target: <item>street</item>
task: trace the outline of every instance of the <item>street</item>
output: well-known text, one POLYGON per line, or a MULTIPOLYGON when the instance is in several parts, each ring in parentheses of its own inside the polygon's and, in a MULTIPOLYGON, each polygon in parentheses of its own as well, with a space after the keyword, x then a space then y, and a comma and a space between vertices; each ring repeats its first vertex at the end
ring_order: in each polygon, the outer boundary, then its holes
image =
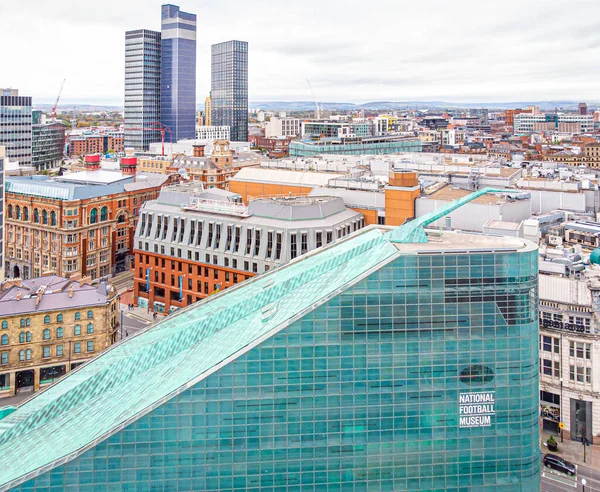
POLYGON ((139 314, 140 310, 136 308, 136 311, 130 311, 125 307, 121 306, 123 325, 122 333, 119 334, 119 338, 133 335, 150 324, 152 322, 148 319, 147 319, 139 314))
POLYGON ((578 491, 593 492, 600 492, 600 471, 582 466, 578 464, 578 473, 576 477, 571 477, 547 468, 542 466, 541 492, 560 492, 569 491, 574 492, 578 491), (582 479, 586 480, 585 489, 581 483, 582 479))

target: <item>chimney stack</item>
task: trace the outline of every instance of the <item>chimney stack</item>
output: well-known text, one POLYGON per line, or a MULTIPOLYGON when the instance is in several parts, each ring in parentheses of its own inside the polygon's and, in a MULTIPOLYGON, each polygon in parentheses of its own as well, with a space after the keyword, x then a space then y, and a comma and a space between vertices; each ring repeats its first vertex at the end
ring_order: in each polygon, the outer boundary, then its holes
POLYGON ((136 175, 137 165, 137 157, 122 157, 120 167, 123 174, 132 175, 136 175))
POLYGON ((69 288, 68 294, 70 299, 71 297, 72 299, 73 293, 73 284, 71 284, 69 288))
POLYGON ((195 144, 193 145, 194 157, 204 157, 205 155, 204 148, 205 150, 205 145, 203 144, 195 144))
POLYGON ((85 168, 87 171, 96 170, 100 169, 100 162, 101 158, 100 154, 91 154, 85 156, 85 168))

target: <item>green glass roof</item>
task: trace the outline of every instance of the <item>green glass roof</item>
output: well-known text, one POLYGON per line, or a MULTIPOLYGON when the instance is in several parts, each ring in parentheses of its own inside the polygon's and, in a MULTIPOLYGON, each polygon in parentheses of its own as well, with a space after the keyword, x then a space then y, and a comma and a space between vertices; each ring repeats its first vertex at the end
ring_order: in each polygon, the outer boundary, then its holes
POLYGON ((229 360, 238 356, 361 280, 400 254, 392 242, 426 242, 423 227, 465 203, 491 190, 483 190, 445 207, 385 234, 375 227, 370 227, 328 247, 303 256, 283 267, 245 282, 172 315, 148 329, 113 346, 85 365, 70 373, 49 388, 36 394, 14 412, 6 411, 0 422, 0 490, 8 489, 72 459, 212 373, 229 360))
POLYGON ((380 230, 370 229, 315 254, 311 254, 270 273, 256 278, 170 316, 153 327, 112 347, 96 358, 37 395, 0 421, 0 486, 15 485, 61 463, 69 460, 192 385, 218 368, 220 364, 250 348, 266 335, 282 329, 366 276, 380 265, 398 254, 396 248, 384 239, 380 230))

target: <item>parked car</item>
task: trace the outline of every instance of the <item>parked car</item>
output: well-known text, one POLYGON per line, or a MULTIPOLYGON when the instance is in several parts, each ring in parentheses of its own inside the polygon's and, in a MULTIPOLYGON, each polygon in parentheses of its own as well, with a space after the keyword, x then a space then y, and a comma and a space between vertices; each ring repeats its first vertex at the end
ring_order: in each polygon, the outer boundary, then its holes
POLYGON ((572 476, 576 474, 577 472, 576 466, 572 463, 565 460, 559 456, 551 454, 546 454, 543 459, 543 463, 546 467, 555 469, 560 472, 565 473, 572 476))

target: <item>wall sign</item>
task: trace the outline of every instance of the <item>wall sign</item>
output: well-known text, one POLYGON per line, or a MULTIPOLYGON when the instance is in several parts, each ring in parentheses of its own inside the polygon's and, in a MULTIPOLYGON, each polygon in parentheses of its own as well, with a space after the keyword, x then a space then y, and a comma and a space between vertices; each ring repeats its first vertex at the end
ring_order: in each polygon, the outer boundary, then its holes
POLYGON ((476 392, 460 393, 459 398, 459 428, 488 427, 492 425, 492 419, 495 415, 495 392, 476 392))

